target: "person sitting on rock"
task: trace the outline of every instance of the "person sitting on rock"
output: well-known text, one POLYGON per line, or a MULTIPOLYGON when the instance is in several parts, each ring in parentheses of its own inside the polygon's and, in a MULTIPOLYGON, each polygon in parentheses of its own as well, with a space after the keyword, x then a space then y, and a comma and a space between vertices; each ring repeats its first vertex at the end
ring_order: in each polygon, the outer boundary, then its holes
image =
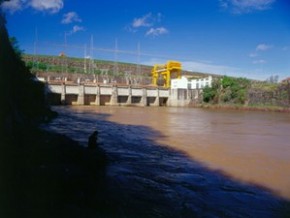
POLYGON ((91 150, 87 153, 87 157, 86 158, 89 163, 90 161, 89 167, 92 171, 97 172, 103 176, 104 177, 106 173, 106 167, 108 163, 108 159, 106 151, 101 147, 99 146, 98 139, 98 131, 94 131, 89 137, 88 142, 88 149, 91 150))
POLYGON ((97 147, 98 132, 99 131, 94 131, 89 137, 88 144, 88 148, 91 149, 96 149, 97 147))

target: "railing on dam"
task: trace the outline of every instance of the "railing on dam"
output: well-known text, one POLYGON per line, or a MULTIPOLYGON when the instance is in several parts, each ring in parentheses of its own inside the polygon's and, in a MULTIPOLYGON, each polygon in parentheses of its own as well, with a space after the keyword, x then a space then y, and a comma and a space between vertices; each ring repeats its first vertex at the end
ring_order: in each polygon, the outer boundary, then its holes
POLYGON ((149 86, 139 86, 117 85, 93 84, 77 84, 55 83, 47 83, 47 94, 49 101, 53 104, 60 104, 83 105, 126 105, 149 106, 162 106, 167 104, 168 99, 170 96, 170 90, 165 88, 149 86))

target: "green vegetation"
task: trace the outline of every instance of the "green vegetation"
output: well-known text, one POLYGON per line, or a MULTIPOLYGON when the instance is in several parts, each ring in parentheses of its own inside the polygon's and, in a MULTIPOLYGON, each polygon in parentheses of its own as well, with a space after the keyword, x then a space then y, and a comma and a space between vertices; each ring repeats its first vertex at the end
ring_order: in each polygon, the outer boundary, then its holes
POLYGON ((20 49, 20 47, 18 43, 18 40, 14 37, 10 37, 9 39, 10 43, 14 50, 16 55, 20 58, 23 54, 24 52, 24 50, 20 49))
POLYGON ((203 101, 207 103, 226 103, 243 104, 246 102, 247 98, 247 91, 250 85, 250 81, 248 79, 242 78, 236 78, 225 76, 220 79, 221 78, 216 78, 213 82, 212 86, 208 88, 208 86, 203 89, 203 101))
MULTIPOLYGON (((125 75, 125 72, 128 71, 132 72, 133 75, 137 73, 137 64, 101 60, 93 59, 95 60, 79 58, 63 56, 32 55, 26 54, 22 56, 27 67, 29 67, 34 74, 39 73, 62 73, 75 74, 73 73, 82 74, 88 74, 101 75, 103 70, 107 75, 112 76, 120 76, 125 75), (115 68, 116 64, 118 67, 117 73, 115 68)), ((149 75, 151 71, 151 67, 149 66, 141 65, 138 67, 142 68, 141 72, 145 75, 149 75)))
MULTIPOLYGON (((65 76, 73 76, 72 74, 101 75, 105 74, 106 75, 112 77, 129 77, 137 79, 138 78, 142 78, 145 80, 151 81, 151 74, 152 66, 142 65, 137 65, 132 63, 118 62, 106 60, 92 59, 94 60, 73 57, 63 56, 34 55, 29 54, 25 54, 22 56, 23 60, 30 69, 33 74, 44 73, 61 73, 71 74, 65 76)), ((203 77, 206 75, 203 73, 196 72, 182 71, 183 75, 188 75, 194 78, 198 78, 203 77)))
POLYGON ((203 101, 207 103, 218 103, 219 94, 220 86, 220 80, 217 78, 216 77, 213 81, 212 85, 211 87, 207 86, 203 89, 203 101))
POLYGON ((224 102, 226 102, 238 104, 244 104, 247 99, 247 91, 250 85, 250 80, 249 80, 245 78, 234 78, 225 76, 221 81, 222 86, 221 93, 221 100, 224 102))
POLYGON ((49 66, 47 64, 39 62, 33 63, 35 62, 29 61, 26 63, 27 68, 28 67, 30 68, 28 69, 34 70, 36 68, 42 71, 48 70, 49 68, 49 66))
POLYGON ((258 108, 264 107, 271 108, 275 108, 280 107, 284 108, 290 106, 290 86, 289 81, 285 81, 280 83, 275 83, 267 81, 263 82, 259 81, 252 81, 248 79, 244 78, 236 78, 225 76, 221 78, 215 78, 211 87, 205 87, 203 90, 203 102, 210 104, 215 104, 227 106, 248 106, 258 108))

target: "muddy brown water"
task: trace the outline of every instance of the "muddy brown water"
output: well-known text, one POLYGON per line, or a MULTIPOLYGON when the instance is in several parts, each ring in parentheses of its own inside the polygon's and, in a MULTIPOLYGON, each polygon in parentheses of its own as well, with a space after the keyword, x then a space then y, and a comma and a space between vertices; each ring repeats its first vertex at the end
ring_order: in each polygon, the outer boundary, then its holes
POLYGON ((209 110, 188 108, 150 107, 141 108, 129 107, 110 107, 76 106, 74 107, 54 107, 60 116, 44 128, 65 134, 86 146, 88 135, 96 129, 100 131, 100 144, 109 154, 111 161, 108 171, 111 200, 118 204, 120 212, 125 218, 129 214, 156 217, 276 217, 280 217, 281 199, 290 200, 290 114, 265 112, 209 110), (111 192, 116 192, 119 197, 111 192))

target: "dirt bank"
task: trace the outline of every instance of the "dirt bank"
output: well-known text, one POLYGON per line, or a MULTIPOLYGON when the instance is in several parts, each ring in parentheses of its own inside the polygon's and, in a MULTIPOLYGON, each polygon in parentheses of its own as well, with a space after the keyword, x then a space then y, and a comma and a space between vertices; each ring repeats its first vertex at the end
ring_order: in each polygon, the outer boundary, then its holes
POLYGON ((256 111, 273 112, 277 112, 290 113, 290 108, 281 107, 275 106, 251 106, 239 105, 221 104, 191 104, 190 107, 202 108, 209 109, 215 109, 228 110, 232 110, 251 111, 256 111))
POLYGON ((35 129, 26 129, 18 132, 17 137, 12 140, 5 140, 1 149, 1 187, 0 217, 95 217, 97 216, 102 217, 105 211, 107 216, 109 210, 106 210, 106 202, 103 197, 105 189, 105 171, 106 165, 104 159, 104 153, 100 150, 92 151, 78 145, 78 143, 64 136, 35 129))

